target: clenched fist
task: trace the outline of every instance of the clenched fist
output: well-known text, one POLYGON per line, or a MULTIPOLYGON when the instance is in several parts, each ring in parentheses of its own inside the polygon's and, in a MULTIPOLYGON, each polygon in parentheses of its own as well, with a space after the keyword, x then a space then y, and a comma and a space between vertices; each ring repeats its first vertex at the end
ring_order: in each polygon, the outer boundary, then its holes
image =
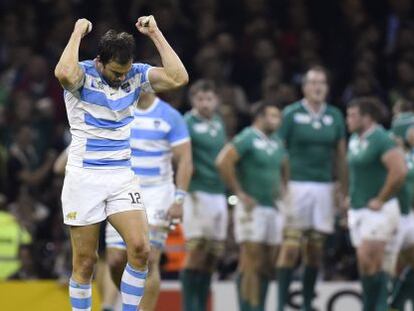
POLYGON ((74 27, 74 31, 82 36, 82 38, 92 30, 92 23, 88 20, 84 18, 77 20, 74 27))
POLYGON ((158 31, 158 27, 154 17, 151 15, 149 16, 143 16, 139 18, 138 19, 136 24, 135 24, 138 31, 145 35, 150 36, 154 34, 158 31))

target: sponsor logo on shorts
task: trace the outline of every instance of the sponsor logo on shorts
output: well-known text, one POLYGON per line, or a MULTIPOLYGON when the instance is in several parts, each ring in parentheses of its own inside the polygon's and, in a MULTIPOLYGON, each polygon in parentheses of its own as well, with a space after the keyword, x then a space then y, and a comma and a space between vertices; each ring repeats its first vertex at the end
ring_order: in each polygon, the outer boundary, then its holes
POLYGON ((77 212, 70 212, 66 214, 65 218, 68 220, 75 220, 77 216, 77 212))

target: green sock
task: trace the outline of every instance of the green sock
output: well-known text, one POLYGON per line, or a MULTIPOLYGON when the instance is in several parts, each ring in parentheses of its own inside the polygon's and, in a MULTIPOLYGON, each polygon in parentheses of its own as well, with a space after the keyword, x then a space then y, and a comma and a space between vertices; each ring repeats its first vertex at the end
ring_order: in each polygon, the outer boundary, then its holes
POLYGON ((311 311, 312 309, 312 303, 313 299, 315 296, 315 285, 318 273, 318 268, 307 266, 306 265, 304 271, 302 279, 303 288, 302 286, 303 296, 303 303, 302 310, 305 311, 311 311))
POLYGON ((414 302, 414 272, 411 268, 407 268, 401 274, 394 282, 393 290, 392 295, 390 307, 394 309, 403 311, 407 299, 410 299, 413 304, 414 302))
POLYGON ((277 303, 278 307, 277 310, 280 311, 284 311, 284 308, 287 303, 289 295, 289 287, 292 279, 293 269, 294 268, 278 268, 277 270, 278 292, 278 296, 277 303))
POLYGON ((382 275, 381 277, 382 271, 373 275, 367 276, 362 276, 361 278, 363 293, 363 311, 367 311, 378 310, 376 309, 378 306, 377 301, 380 301, 379 296, 381 295, 382 287, 382 275))
POLYGON ((183 311, 192 311, 196 310, 197 287, 198 272, 195 270, 185 269, 181 271, 180 277, 182 286, 182 294, 183 300, 182 298, 183 311))
POLYGON ((200 272, 199 277, 198 294, 198 300, 197 298, 198 304, 198 311, 205 311, 207 308, 207 304, 209 293, 211 281, 211 273, 209 272, 200 272))
POLYGON ((388 309, 388 302, 387 304, 388 296, 388 288, 389 276, 386 272, 382 271, 378 273, 378 288, 379 290, 377 295, 376 306, 376 311, 387 311, 388 309))
POLYGON ((405 281, 407 290, 407 300, 410 300, 413 307, 414 305, 414 271, 411 267, 407 273, 405 281))
POLYGON ((266 306, 266 301, 267 293, 269 282, 269 278, 265 276, 261 276, 260 281, 260 299, 259 310, 264 311, 266 306))
POLYGON ((239 310, 242 311, 252 311, 248 302, 242 298, 241 291, 241 284, 243 276, 242 273, 238 274, 236 281, 238 297, 239 306, 239 310))

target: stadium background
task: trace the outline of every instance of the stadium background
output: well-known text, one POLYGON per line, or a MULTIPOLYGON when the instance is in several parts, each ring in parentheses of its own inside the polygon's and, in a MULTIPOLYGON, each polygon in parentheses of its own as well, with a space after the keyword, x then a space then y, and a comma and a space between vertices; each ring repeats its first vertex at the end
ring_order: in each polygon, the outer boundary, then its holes
MULTIPOLYGON (((254 102, 269 101, 284 106, 300 98, 300 82, 303 71, 311 65, 322 64, 329 68, 331 85, 330 102, 343 110, 352 98, 363 95, 379 96, 390 108, 401 96, 414 101, 414 39, 413 0, 273 0, 199 0, 195 1, 163 0, 88 1, 84 0, 1 0, 0 5, 0 210, 14 215, 21 226, 30 234, 31 240, 20 252, 21 269, 10 277, 18 280, 65 279, 70 271, 67 234, 62 223, 60 200, 62 177, 54 175, 52 169, 55 158, 67 145, 70 139, 61 89, 53 75, 53 70, 72 30, 74 22, 78 17, 86 17, 94 23, 94 30, 81 44, 81 59, 94 57, 98 38, 109 28, 128 31, 135 35, 137 42, 136 59, 157 64, 155 49, 150 41, 137 34, 133 23, 139 15, 154 14, 160 28, 183 60, 193 81, 201 77, 212 79, 217 83, 222 101, 220 109, 230 135, 234 134, 249 122, 248 113, 254 102)), ((346 229, 338 218, 337 230, 327 243, 323 279, 333 281, 351 281, 357 278, 355 260, 346 229)), ((231 236, 227 242, 226 255, 220 265, 219 279, 232 280, 237 258, 237 249, 231 236)), ((161 95, 182 112, 189 109, 186 89, 161 95)), ((6 252, 1 236, 5 227, 0 226, 0 274, 0 280, 6 277, 2 251, 6 252)), ((177 266, 164 267, 164 277, 174 278, 177 266)), ((180 245, 170 244, 170 251, 180 251, 180 245)), ((5 290, 0 290, 0 301, 4 301, 5 290)))

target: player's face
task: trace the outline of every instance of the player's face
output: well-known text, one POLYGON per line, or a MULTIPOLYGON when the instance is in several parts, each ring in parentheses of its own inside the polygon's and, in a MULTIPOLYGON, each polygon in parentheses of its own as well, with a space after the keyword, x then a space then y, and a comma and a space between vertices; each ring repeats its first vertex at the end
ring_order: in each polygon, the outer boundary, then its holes
POLYGON ((279 109, 275 107, 267 107, 264 115, 265 131, 268 133, 272 133, 278 129, 281 123, 281 113, 279 109))
POLYGON ((129 72, 132 66, 132 61, 124 65, 122 65, 114 61, 111 61, 106 64, 102 64, 101 69, 102 67, 102 74, 106 81, 111 87, 116 88, 120 87, 121 84, 125 81, 127 73, 129 72))
POLYGON ((348 130, 353 133, 355 132, 359 132, 362 127, 362 123, 363 121, 358 107, 351 107, 347 109, 347 122, 348 130))
POLYGON ((195 93, 191 99, 192 104, 193 106, 198 112, 201 116, 208 118, 212 117, 217 107, 218 103, 218 98, 214 91, 200 91, 196 93, 195 93))
POLYGON ((327 80, 326 74, 320 71, 314 71, 312 70, 307 73, 303 88, 304 96, 309 101, 317 103, 323 103, 326 99, 329 90, 327 80))

